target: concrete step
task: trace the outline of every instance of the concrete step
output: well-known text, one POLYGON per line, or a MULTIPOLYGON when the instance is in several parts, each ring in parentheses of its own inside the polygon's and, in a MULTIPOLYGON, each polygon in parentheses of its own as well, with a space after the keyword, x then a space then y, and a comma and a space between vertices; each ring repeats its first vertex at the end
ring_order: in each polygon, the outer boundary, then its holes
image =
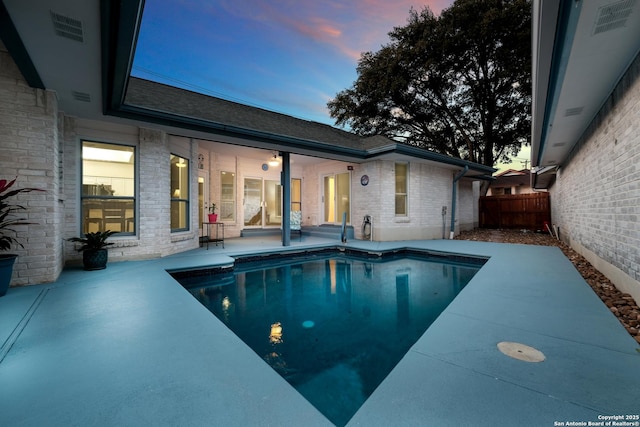
MULTIPOLYGON (((318 226, 302 226, 302 236, 310 236, 331 238, 335 238, 336 240, 340 240, 341 234, 341 226, 335 225, 322 225, 318 226)), ((277 228, 268 228, 266 229, 243 229, 241 232, 241 237, 278 236, 276 235, 281 235, 281 229, 277 228)), ((346 227, 347 236, 347 240, 351 240, 354 239, 354 229, 351 225, 346 227)), ((292 233, 292 237, 297 237, 298 233, 292 233)))

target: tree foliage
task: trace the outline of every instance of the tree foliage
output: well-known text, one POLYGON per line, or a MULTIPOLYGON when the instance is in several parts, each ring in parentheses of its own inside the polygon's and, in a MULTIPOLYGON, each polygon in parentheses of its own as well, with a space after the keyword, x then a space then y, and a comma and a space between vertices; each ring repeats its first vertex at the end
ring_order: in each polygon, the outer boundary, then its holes
POLYGON ((337 125, 348 126, 359 135, 383 135, 401 142, 490 166, 517 153, 523 143, 528 143, 530 134, 531 72, 531 5, 529 0, 458 0, 437 18, 427 7, 419 13, 412 9, 406 26, 394 28, 389 34, 391 41, 377 52, 367 52, 362 55, 357 67, 358 77, 352 87, 338 93, 327 105, 337 125))

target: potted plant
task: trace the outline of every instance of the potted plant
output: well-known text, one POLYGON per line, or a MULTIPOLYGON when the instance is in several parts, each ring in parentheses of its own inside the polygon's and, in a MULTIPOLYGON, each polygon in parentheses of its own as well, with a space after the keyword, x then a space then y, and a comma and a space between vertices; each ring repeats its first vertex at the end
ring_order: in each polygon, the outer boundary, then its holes
MULTIPOLYGON (((27 225, 33 224, 15 216, 15 213, 26 209, 23 205, 9 203, 9 199, 21 193, 25 193, 33 191, 43 191, 43 190, 32 188, 11 189, 17 178, 10 181, 4 179, 0 180, 0 251, 6 251, 10 249, 14 243, 23 248, 22 243, 16 239, 16 232, 12 227, 16 225, 27 225)), ((8 290, 11 280, 13 269, 17 254, 4 254, 0 253, 0 296, 4 296, 8 290)))
POLYGON ((211 203, 208 209, 209 211, 208 217, 210 223, 214 223, 217 222, 217 217, 219 216, 215 213, 216 205, 215 203, 211 203))
POLYGON ((113 242, 107 242, 106 239, 117 232, 108 230, 106 231, 101 231, 85 233, 83 237, 78 237, 70 238, 69 241, 83 244, 76 250, 83 253, 83 264, 85 270, 98 270, 106 268, 108 257, 108 252, 106 247, 113 244, 113 242))

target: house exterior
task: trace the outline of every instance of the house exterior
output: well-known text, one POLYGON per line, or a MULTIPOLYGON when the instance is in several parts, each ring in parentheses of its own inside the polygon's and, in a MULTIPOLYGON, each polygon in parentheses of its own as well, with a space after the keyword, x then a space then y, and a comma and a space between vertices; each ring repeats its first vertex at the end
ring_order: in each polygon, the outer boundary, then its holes
POLYGON ((118 231, 109 255, 111 261, 146 259, 170 255, 198 247, 208 207, 214 202, 227 237, 238 237, 253 229, 281 233, 283 245, 289 245, 289 218, 292 211, 301 211, 303 227, 339 226, 343 220, 354 229, 355 238, 362 238, 361 224, 365 215, 373 217, 373 240, 438 239, 478 225, 479 180, 488 179, 495 169, 396 143, 383 137, 362 138, 342 130, 129 76, 143 2, 79 1, 45 1, 25 2, 6 0, 0 2, 0 169, 3 177, 18 177, 17 185, 42 188, 46 193, 29 193, 21 198, 32 224, 17 230, 25 246, 14 251, 19 254, 11 281, 14 286, 55 281, 65 266, 82 258, 68 239, 86 232, 107 229, 118 231), (57 21, 78 23, 75 34, 55 32, 57 21))
POLYGON ((558 2, 539 0, 534 2, 533 75, 532 188, 549 190, 552 204, 552 221, 559 229, 560 237, 586 258, 621 290, 640 300, 640 171, 637 166, 640 160, 640 3, 631 1, 558 2))
POLYGON ((496 179, 490 182, 486 196, 512 195, 529 194, 534 193, 534 191, 531 187, 530 170, 528 169, 516 170, 510 169, 495 175, 496 179))

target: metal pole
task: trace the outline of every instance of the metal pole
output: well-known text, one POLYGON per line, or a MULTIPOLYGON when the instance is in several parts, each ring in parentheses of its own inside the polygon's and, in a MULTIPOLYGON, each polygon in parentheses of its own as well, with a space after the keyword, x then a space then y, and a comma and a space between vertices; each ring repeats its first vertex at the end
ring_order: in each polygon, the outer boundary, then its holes
POLYGON ((290 220, 291 214, 291 186, 290 153, 286 152, 280 152, 282 160, 281 182, 283 194, 282 203, 283 203, 282 210, 282 246, 290 246, 291 228, 290 220))

